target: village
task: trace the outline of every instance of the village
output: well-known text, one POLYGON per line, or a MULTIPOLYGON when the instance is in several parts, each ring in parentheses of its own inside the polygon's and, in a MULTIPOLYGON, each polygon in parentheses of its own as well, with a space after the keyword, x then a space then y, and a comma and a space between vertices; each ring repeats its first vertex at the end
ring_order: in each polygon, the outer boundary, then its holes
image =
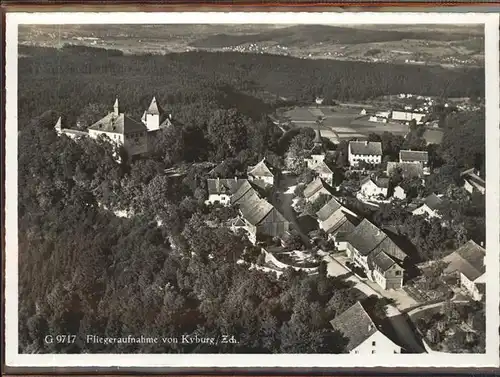
MULTIPOLYGON (((243 235, 262 252, 248 267, 279 276, 289 268, 316 275, 322 262, 326 263, 328 274, 347 280, 366 297, 377 297, 386 300, 386 321, 382 324, 377 322, 359 301, 348 310, 331 321, 332 328, 341 331, 350 339, 347 350, 353 354, 374 353, 437 352, 446 350, 439 346, 441 340, 454 334, 454 325, 444 323, 448 312, 463 312, 462 307, 468 307, 464 317, 457 314, 456 326, 465 330, 470 343, 477 342, 475 328, 478 316, 470 308, 484 300, 485 284, 485 244, 469 239, 440 259, 419 262, 393 225, 376 225, 366 214, 366 209, 375 210, 389 204, 412 216, 422 218, 429 222, 439 220, 444 228, 447 224, 441 213, 447 202, 447 192, 425 192, 426 183, 434 174, 433 165, 425 146, 419 150, 400 149, 396 159, 385 155, 382 141, 369 140, 365 135, 348 132, 340 138, 341 128, 325 128, 325 118, 317 113, 325 114, 328 108, 322 105, 322 98, 305 108, 315 120, 299 126, 315 131, 308 148, 286 158, 286 169, 279 169, 265 158, 249 168, 244 176, 220 176, 215 166, 206 182, 206 207, 215 212, 225 208, 233 208, 238 215, 223 224, 235 233, 243 235), (341 158, 348 162, 340 169, 331 163, 341 158), (339 146, 342 139, 347 148, 343 151, 339 146), (438 318, 437 325, 432 325, 430 318, 438 318)), ((175 126, 175 119, 153 98, 140 122, 130 118, 120 108, 118 99, 114 102, 113 110, 89 127, 87 132, 62 127, 60 117, 55 126, 56 132, 73 138, 105 136, 109 141, 124 148, 130 157, 146 155, 156 131, 175 126)), ((360 115, 369 117, 368 122, 387 123, 388 119, 407 127, 408 131, 418 126, 433 128, 425 111, 415 113, 409 108, 390 112, 378 112, 371 115, 362 109, 360 115)), ((471 197, 485 194, 485 182, 477 169, 468 169, 461 172, 462 189, 471 197)), ((167 169, 166 174, 174 177, 183 175, 177 169, 167 169)), ((422 97, 422 101, 431 106, 431 99, 422 97)), ((281 128, 281 121, 275 121, 273 125, 281 128)), ((118 216, 131 216, 122 212, 118 216)), ((287 122, 294 125, 293 118, 287 122)), ((290 131, 282 128, 284 134, 290 131)))

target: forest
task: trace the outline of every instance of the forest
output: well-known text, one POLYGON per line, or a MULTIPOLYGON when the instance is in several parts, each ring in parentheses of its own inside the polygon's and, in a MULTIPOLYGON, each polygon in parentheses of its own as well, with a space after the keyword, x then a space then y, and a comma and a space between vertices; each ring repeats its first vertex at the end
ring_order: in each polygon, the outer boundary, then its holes
POLYGON ((412 93, 451 97, 471 97, 484 96, 484 69, 459 69, 455 70, 433 67, 324 60, 311 60, 263 54, 245 54, 233 52, 191 52, 162 55, 125 55, 117 51, 67 45, 61 49, 21 46, 18 51, 24 55, 19 60, 19 116, 21 125, 49 109, 64 113, 72 124, 85 106, 97 102, 112 105, 116 96, 120 97, 123 110, 135 118, 139 118, 154 94, 161 103, 180 116, 184 107, 216 103, 217 107, 236 108, 246 115, 256 118, 284 103, 311 102, 318 95, 325 97, 326 102, 337 101, 353 101, 373 98, 390 93, 412 93))
MULTIPOLYGON (((232 216, 225 209, 209 212, 203 204, 207 176, 237 176, 265 155, 277 167, 282 167, 288 146, 265 116, 266 112, 282 104, 281 96, 289 96, 290 101, 310 101, 317 92, 330 93, 332 99, 361 99, 387 92, 449 93, 458 96, 482 93, 481 71, 461 72, 422 68, 310 61, 271 56, 245 56, 233 53, 192 53, 163 56, 124 56, 120 52, 67 46, 60 50, 29 48, 19 62, 19 331, 19 351, 23 353, 138 352, 343 353, 346 337, 331 330, 329 321, 360 299, 371 301, 343 280, 327 276, 324 263, 316 275, 310 276, 289 269, 280 278, 247 268, 259 254, 243 235, 231 233, 223 224, 232 216), (58 138, 53 127, 61 113, 65 127, 72 128, 108 111, 117 95, 123 110, 138 120, 154 95, 174 116, 176 126, 160 132, 151 158, 116 162, 113 148, 104 140, 58 138), (114 337, 121 336, 237 335, 238 343, 217 346, 184 344, 132 344, 112 345, 84 343, 86 334, 114 337), (45 334, 79 334, 74 344, 44 343, 45 334), (178 179, 161 173, 172 165, 185 170, 178 179), (118 217, 106 209, 133 211, 131 219, 118 217), (213 228, 207 222, 219 224, 213 228)), ((459 136, 480 126, 480 119, 449 119, 450 139, 438 153, 444 164, 458 157, 464 167, 485 156, 478 143, 472 160, 463 154, 464 140, 459 136), (457 128, 464 130, 452 137, 457 128)), ((375 300, 372 312, 383 318, 382 305, 375 300)))

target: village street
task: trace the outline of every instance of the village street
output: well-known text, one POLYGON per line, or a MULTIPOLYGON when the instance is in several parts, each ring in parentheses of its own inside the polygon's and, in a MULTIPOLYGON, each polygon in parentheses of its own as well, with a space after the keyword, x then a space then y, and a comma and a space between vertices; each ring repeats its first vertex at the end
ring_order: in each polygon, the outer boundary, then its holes
MULTIPOLYGON (((393 305, 387 305, 387 314, 388 320, 402 346, 408 351, 419 353, 425 352, 425 350, 417 338, 404 315, 393 305)), ((375 290, 366 283, 360 280, 357 276, 353 274, 338 262, 332 256, 325 256, 324 259, 327 263, 327 270, 329 275, 334 276, 350 275, 344 280, 353 282, 355 288, 359 290, 367 296, 375 295, 378 297, 385 297, 375 290)))
POLYGON ((292 228, 298 232, 302 240, 305 245, 309 245, 310 241, 308 236, 302 232, 297 222, 295 212, 292 205, 294 197, 294 191, 296 183, 296 177, 288 175, 284 175, 280 178, 277 195, 273 199, 272 204, 276 206, 287 220, 289 221, 292 226, 292 228))

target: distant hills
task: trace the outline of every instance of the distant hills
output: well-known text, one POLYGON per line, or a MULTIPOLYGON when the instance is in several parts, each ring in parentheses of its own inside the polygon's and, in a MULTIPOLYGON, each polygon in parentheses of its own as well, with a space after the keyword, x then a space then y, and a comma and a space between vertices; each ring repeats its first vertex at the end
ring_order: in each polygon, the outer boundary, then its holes
POLYGON ((299 47, 299 45, 306 46, 310 44, 326 43, 333 44, 352 44, 400 41, 405 39, 435 41, 450 41, 467 39, 472 36, 467 33, 453 32, 447 33, 428 31, 375 30, 362 28, 329 26, 325 25, 298 25, 271 30, 266 30, 259 33, 248 33, 242 34, 230 33, 223 33, 212 35, 198 39, 189 43, 190 47, 211 49, 216 48, 232 47, 250 43, 272 42, 286 46, 290 46, 299 47))

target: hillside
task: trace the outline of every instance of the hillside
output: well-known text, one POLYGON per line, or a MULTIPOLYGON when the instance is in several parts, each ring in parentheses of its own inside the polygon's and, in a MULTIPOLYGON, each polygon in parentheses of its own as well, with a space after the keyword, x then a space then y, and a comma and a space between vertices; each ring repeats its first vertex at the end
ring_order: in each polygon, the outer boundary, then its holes
POLYGON ((469 38, 469 34, 456 32, 447 34, 421 31, 396 31, 364 29, 357 29, 350 27, 337 27, 321 25, 298 25, 285 28, 273 30, 268 30, 255 34, 228 34, 224 33, 209 36, 190 43, 190 46, 201 48, 218 48, 242 45, 247 43, 272 42, 286 46, 298 47, 300 45, 306 46, 311 44, 322 43, 345 44, 374 43, 378 42, 401 41, 406 39, 436 41, 446 41, 461 40, 469 38))
POLYGON ((446 67, 467 66, 482 66, 484 61, 484 32, 479 26, 441 25, 349 25, 341 26, 319 25, 226 25, 222 24, 178 25, 173 24, 153 25, 125 25, 23 25, 19 30, 19 44, 52 47, 60 47, 67 43, 120 50, 127 54, 164 54, 197 50, 215 51, 220 50, 285 55, 310 59, 327 59, 338 60, 442 65, 446 67))

